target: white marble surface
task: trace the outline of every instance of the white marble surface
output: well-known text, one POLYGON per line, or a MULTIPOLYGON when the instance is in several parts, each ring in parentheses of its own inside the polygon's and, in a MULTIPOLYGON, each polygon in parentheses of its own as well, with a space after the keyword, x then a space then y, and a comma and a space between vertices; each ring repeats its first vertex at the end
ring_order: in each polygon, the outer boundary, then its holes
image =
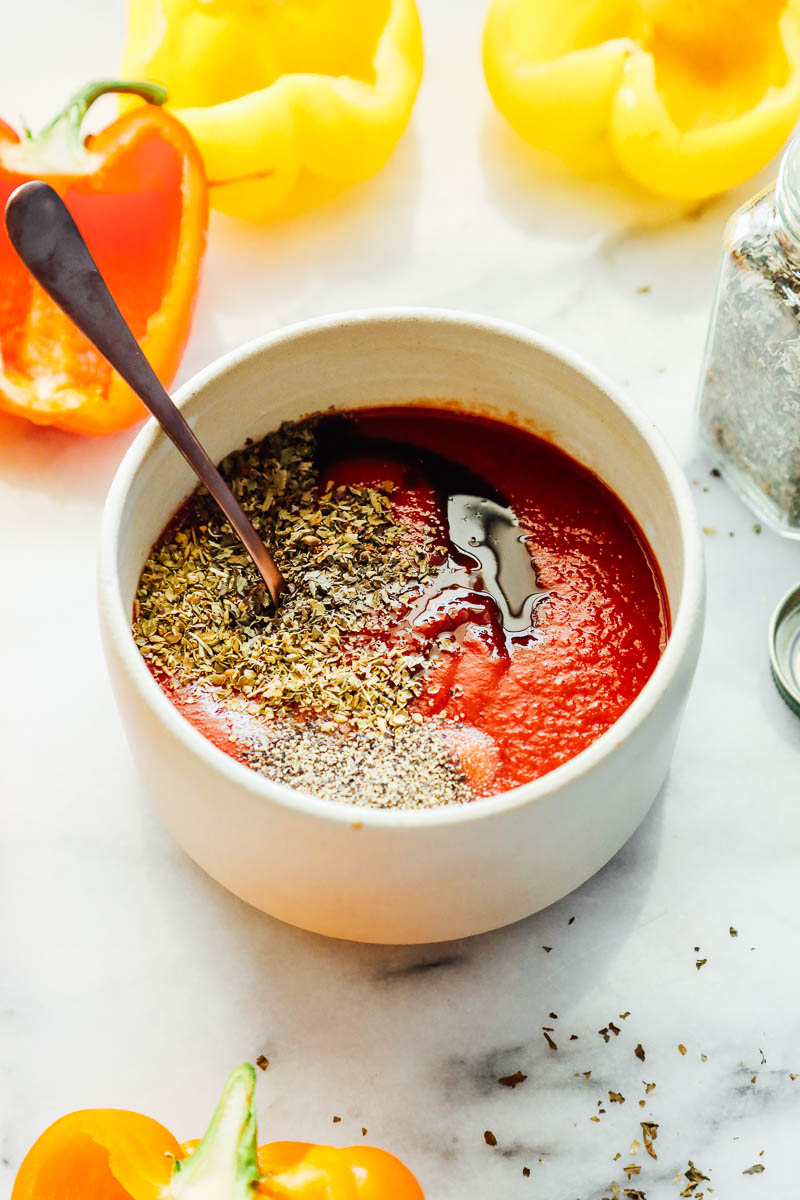
MULTIPOLYGON (((693 1159, 722 1200, 774 1199, 795 1194, 800 1074, 800 817, 800 723, 784 707, 770 681, 764 647, 772 604, 800 575, 800 548, 752 529, 754 519, 694 455, 691 406, 723 222, 752 186, 689 214, 608 183, 578 183, 546 167, 505 129, 485 96, 478 51, 483 0, 421 0, 429 63, 411 130, 382 176, 308 216, 261 231, 215 219, 198 313, 181 378, 243 340, 292 320, 356 306, 412 302, 466 308, 514 319, 556 337, 621 382, 664 432, 696 485, 699 520, 717 531, 707 538, 710 602, 705 648, 668 784, 643 826, 605 871, 563 902, 515 927, 450 946, 394 949, 335 943, 288 928, 245 907, 202 875, 174 845, 147 807, 113 706, 98 642, 93 593, 95 542, 102 497, 130 436, 92 443, 3 420, 0 426, 2 737, 2 1179, 8 1188, 27 1145, 51 1119, 72 1108, 110 1104, 152 1112, 183 1137, 200 1132, 229 1066, 263 1052, 272 1061, 258 1091, 262 1136, 359 1141, 362 1129, 414 1165, 431 1200, 483 1197, 601 1200, 631 1161, 643 1169, 629 1184, 653 1200, 679 1196, 676 1175, 693 1159), (631 1147, 642 1119, 658 1122, 657 1161, 631 1147), (495 1081, 519 1068, 529 1078, 513 1091, 495 1081), (597 1031, 612 1019, 622 1030, 606 1044, 597 1031), (541 1026, 553 1026, 558 1051, 547 1048, 541 1026), (623 1093, 626 1103, 608 1104, 608 1089, 623 1093), (640 1109, 644 1080, 657 1084, 640 1109)), ((30 0, 3 13, 0 113, 40 123, 85 78, 113 73, 122 39, 122 0, 30 0)))

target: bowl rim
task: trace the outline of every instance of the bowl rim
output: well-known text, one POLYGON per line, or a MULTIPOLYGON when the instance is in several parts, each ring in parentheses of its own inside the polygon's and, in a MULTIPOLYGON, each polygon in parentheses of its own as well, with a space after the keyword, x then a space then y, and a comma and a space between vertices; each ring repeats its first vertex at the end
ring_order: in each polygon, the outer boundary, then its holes
POLYGON ((212 361, 177 389, 173 397, 181 409, 187 406, 204 388, 233 367, 274 347, 330 328, 399 322, 454 326, 521 341, 575 370, 617 406, 651 449, 676 507, 680 535, 683 571, 681 594, 667 645, 647 683, 615 723, 581 752, 538 779, 498 794, 462 805, 405 809, 356 806, 344 801, 326 800, 265 778, 220 750, 178 712, 152 676, 133 639, 121 596, 116 563, 121 541, 121 520, 130 488, 146 460, 167 437, 151 417, 128 448, 113 478, 102 513, 98 565, 98 605, 113 647, 138 698, 170 736, 219 777, 249 793, 250 797, 338 826, 346 824, 361 829, 428 828, 486 819, 544 800, 576 782, 618 751, 629 736, 648 719, 674 680, 694 640, 703 609, 704 569, 702 542, 688 481, 659 430, 606 376, 551 339, 515 323, 477 313, 433 307, 395 306, 342 311, 290 324, 253 339, 212 361))

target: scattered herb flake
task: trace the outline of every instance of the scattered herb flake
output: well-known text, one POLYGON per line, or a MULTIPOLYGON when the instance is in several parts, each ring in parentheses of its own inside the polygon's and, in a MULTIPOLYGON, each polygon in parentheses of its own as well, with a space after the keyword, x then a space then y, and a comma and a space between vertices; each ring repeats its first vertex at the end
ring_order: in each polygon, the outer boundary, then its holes
POLYGON ((643 1136, 644 1149, 651 1158, 656 1159, 658 1156, 654 1149, 653 1144, 657 1138, 659 1125, 653 1122, 640 1122, 643 1136))
POLYGON ((497 1082, 502 1086, 514 1088, 526 1080, 529 1077, 518 1069, 512 1074, 498 1078, 497 1082))

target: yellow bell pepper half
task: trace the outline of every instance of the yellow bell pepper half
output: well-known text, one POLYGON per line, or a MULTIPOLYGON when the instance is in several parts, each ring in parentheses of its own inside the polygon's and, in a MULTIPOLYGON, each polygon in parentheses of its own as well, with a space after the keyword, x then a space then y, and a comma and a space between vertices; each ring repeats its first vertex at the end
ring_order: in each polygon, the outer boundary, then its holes
POLYGON ((578 165, 613 160, 644 187, 666 197, 697 200, 722 192, 752 175, 782 147, 800 112, 800 0, 492 0, 484 31, 484 67, 489 90, 499 110, 527 142, 578 165))
POLYGON ((422 36, 414 0, 128 0, 128 35, 124 63, 140 77, 162 83, 168 91, 168 107, 188 127, 204 158, 212 206, 231 215, 258 220, 284 201, 289 208, 306 207, 339 186, 369 178, 387 162, 408 121, 422 74, 422 36))

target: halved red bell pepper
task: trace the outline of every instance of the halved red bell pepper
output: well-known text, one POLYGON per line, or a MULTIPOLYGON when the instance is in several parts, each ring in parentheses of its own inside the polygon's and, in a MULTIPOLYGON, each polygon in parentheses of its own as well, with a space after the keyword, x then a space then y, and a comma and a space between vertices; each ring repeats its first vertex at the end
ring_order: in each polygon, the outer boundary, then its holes
MULTIPOLYGON (((0 119, 0 211, 15 187, 32 178, 45 178, 65 200, 125 317, 163 384, 171 384, 188 337, 205 243, 207 220, 207 187, 201 158, 186 128, 162 108, 167 93, 160 86, 142 82, 103 81, 84 87, 37 137, 20 136, 0 119), (109 92, 130 92, 148 102, 125 113, 98 134, 83 139, 80 126, 92 102, 109 92)), ((15 254, 3 226, 0 235, 0 409, 37 423, 85 434, 101 435, 124 429, 146 415, 140 401, 34 281, 15 254)))

